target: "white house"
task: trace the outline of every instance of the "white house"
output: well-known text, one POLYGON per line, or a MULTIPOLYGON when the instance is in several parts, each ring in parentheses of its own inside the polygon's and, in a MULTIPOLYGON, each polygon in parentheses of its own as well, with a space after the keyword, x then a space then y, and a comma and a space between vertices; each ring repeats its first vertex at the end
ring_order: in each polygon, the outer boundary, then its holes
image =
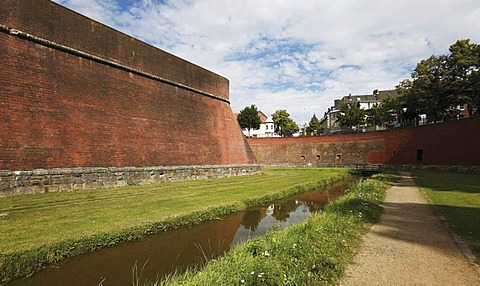
POLYGON ((252 129, 251 128, 250 133, 248 129, 244 129, 242 130, 243 134, 247 137, 260 138, 279 137, 274 133, 274 123, 272 119, 266 116, 263 112, 259 111, 258 113, 261 122, 260 127, 258 130, 252 129))

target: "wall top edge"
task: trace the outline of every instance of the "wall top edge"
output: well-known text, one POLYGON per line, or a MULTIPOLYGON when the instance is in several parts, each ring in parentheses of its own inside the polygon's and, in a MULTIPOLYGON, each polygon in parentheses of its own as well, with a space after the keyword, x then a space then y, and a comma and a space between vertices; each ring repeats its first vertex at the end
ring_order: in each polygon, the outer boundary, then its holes
POLYGON ((38 44, 58 50, 93 61, 119 69, 167 84, 188 90, 230 104, 229 100, 224 98, 188 85, 184 84, 161 77, 154 74, 145 72, 135 68, 93 55, 89 53, 68 47, 46 39, 38 37, 34 35, 0 24, 0 31, 20 38, 34 42, 38 44))
POLYGON ((0 7, 0 24, 6 27, 23 32, 51 42, 93 55, 111 62, 115 62, 155 76, 185 85, 220 97, 229 100, 229 80, 223 76, 135 37, 127 34, 62 5, 48 0, 2 0, 0 7))

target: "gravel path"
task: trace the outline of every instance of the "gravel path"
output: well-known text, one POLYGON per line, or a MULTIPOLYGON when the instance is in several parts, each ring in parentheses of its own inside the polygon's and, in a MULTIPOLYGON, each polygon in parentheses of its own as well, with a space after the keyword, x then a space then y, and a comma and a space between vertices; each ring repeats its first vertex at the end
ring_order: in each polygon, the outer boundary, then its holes
POLYGON ((443 221, 434 214, 428 205, 428 201, 415 185, 409 173, 402 173, 402 179, 387 191, 387 197, 383 204, 384 212, 378 224, 374 225, 365 236, 353 263, 348 266, 344 277, 338 285, 480 285, 480 273, 478 265, 474 264, 467 249, 462 244, 448 229, 443 221))

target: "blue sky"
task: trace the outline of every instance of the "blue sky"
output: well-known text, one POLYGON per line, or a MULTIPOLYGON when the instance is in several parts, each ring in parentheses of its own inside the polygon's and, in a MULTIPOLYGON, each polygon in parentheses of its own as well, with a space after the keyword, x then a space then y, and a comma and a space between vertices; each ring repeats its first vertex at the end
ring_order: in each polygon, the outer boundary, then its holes
POLYGON ((473 43, 480 43, 480 1, 476 0, 312 0, 271 0, 267 1, 251 0, 86 0, 54 0, 60 4, 157 47, 226 77, 230 80, 230 98, 232 110, 236 112, 253 103, 269 117, 276 109, 286 109, 297 123, 302 124, 309 121, 314 112, 320 118, 335 99, 350 94, 370 94, 374 89, 393 89, 401 79, 409 78, 412 70, 419 61, 433 55, 446 54, 449 46, 459 39, 469 38, 473 43))

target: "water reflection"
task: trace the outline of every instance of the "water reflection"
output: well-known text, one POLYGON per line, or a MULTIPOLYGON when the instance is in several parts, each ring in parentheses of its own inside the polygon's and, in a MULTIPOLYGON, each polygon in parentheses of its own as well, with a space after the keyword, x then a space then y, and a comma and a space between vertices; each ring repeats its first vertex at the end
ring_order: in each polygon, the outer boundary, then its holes
POLYGON ((210 221, 193 227, 173 230, 146 237, 143 241, 122 244, 114 247, 66 259, 58 267, 46 269, 29 278, 14 281, 8 285, 98 285, 102 281, 102 285, 132 285, 132 266, 137 264, 143 280, 147 279, 155 282, 156 278, 175 271, 183 271, 187 266, 204 262, 206 258, 210 259, 223 253, 239 243, 244 241, 251 237, 262 235, 276 226, 283 227, 305 220, 313 213, 320 212, 329 201, 339 196, 348 187, 348 182, 331 187, 325 191, 299 195, 272 203, 262 207, 257 207, 233 214, 221 220, 210 221))
POLYGON ((335 186, 330 187, 328 191, 308 193, 296 196, 283 200, 278 201, 268 206, 246 209, 244 217, 238 228, 231 244, 233 246, 251 237, 262 235, 269 231, 274 227, 283 227, 300 222, 310 217, 312 213, 319 213, 328 202, 342 194, 348 184, 343 183, 335 186))

